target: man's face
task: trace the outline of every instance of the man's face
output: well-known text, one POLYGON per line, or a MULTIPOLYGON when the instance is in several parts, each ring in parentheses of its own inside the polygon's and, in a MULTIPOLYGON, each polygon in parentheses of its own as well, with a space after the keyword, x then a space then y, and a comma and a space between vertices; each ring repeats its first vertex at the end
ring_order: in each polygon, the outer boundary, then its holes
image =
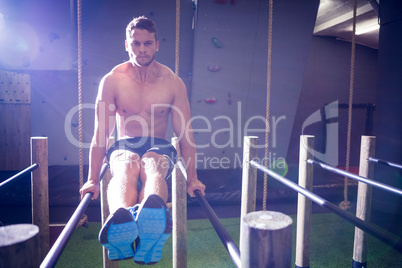
POLYGON ((126 50, 128 53, 132 64, 139 66, 147 66, 153 62, 155 55, 159 48, 159 42, 155 38, 155 34, 151 33, 146 30, 139 29, 135 29, 131 31, 131 37, 125 41, 126 46, 126 50))

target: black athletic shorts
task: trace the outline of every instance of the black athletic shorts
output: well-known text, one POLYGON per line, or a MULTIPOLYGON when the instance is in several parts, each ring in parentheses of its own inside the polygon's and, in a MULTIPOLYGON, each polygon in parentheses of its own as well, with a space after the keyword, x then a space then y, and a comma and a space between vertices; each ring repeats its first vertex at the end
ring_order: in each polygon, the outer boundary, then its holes
POLYGON ((123 139, 119 140, 113 144, 107 152, 106 157, 110 164, 110 158, 112 153, 117 150, 126 150, 138 154, 140 158, 147 152, 154 152, 161 155, 165 156, 169 161, 169 167, 167 175, 166 180, 171 176, 174 166, 177 160, 177 152, 171 143, 163 139, 152 137, 134 137, 136 138, 123 139))

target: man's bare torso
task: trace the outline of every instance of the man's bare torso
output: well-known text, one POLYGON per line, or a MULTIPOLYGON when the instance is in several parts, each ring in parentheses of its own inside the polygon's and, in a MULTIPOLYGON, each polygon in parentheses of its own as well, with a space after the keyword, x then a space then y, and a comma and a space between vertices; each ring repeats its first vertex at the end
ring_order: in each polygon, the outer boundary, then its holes
POLYGON ((177 85, 177 78, 172 71, 165 66, 155 62, 154 66, 147 74, 145 79, 138 72, 134 71, 133 66, 128 61, 116 67, 111 73, 112 87, 116 109, 116 121, 119 139, 140 136, 151 136, 165 139, 168 125, 168 120, 175 94, 177 85))

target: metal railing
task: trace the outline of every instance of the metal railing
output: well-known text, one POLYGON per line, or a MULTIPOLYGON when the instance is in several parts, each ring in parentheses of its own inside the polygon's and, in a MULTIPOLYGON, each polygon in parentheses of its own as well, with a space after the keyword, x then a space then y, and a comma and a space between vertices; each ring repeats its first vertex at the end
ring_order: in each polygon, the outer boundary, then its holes
MULTIPOLYGON (((59 259, 71 236, 73 232, 76 227, 89 204, 93 196, 93 192, 88 192, 82 199, 77 208, 68 222, 48 253, 45 258, 42 262, 40 266, 41 268, 45 268, 54 267, 59 259)), ((104 175, 108 168, 108 164, 104 163, 101 169, 100 176, 100 181, 104 175)))
POLYGON ((270 176, 294 190, 303 195, 322 207, 327 209, 333 212, 337 215, 345 219, 355 225, 355 226, 368 233, 402 253, 402 242, 399 238, 395 238, 395 237, 383 231, 377 227, 373 226, 341 209, 337 206, 328 201, 321 197, 309 191, 286 178, 281 176, 258 163, 252 160, 250 163, 253 166, 266 173, 270 176))

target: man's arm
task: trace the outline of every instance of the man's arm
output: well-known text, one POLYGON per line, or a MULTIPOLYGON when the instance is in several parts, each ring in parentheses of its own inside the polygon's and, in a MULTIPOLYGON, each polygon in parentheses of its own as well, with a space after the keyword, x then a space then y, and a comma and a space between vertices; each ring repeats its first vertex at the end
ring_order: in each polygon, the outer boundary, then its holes
POLYGON ((89 158, 89 166, 88 179, 87 181, 80 190, 81 196, 82 197, 88 192, 94 192, 93 200, 97 198, 99 194, 99 180, 100 182, 99 174, 105 157, 110 135, 113 130, 115 122, 115 116, 116 112, 113 91, 113 84, 111 75, 107 74, 101 81, 99 88, 95 106, 95 119, 94 134, 91 142, 89 158))
POLYGON ((177 90, 174 98, 173 105, 171 110, 172 116, 172 121, 174 132, 178 135, 182 161, 186 168, 187 176, 187 191, 190 196, 194 197, 194 191, 197 189, 201 191, 204 196, 205 194, 205 185, 200 182, 197 177, 196 166, 196 146, 194 141, 192 128, 190 122, 191 113, 185 85, 181 79, 177 77, 177 90))

